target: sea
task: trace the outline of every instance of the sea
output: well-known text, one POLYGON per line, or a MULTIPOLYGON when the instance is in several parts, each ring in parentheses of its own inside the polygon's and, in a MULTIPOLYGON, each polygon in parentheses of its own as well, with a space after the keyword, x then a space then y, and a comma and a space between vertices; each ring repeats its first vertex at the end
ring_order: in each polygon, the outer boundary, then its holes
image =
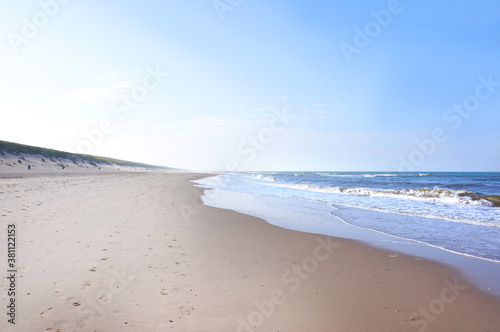
POLYGON ((408 172, 240 172, 219 174, 196 181, 197 185, 206 189, 202 198, 205 205, 232 210, 261 218, 274 225, 288 229, 354 239, 385 249, 434 260, 454 265, 485 289, 500 296, 500 172, 430 172, 426 173, 408 172))

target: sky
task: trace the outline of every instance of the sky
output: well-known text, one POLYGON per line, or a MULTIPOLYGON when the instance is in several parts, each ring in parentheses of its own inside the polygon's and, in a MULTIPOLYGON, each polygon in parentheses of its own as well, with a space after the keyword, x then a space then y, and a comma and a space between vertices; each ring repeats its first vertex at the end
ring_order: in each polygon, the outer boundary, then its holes
POLYGON ((232 171, 261 170, 286 171, 500 171, 500 1, 367 0, 351 1, 248 0, 134 1, 63 0, 11 1, 0 4, 0 140, 192 170, 232 171))

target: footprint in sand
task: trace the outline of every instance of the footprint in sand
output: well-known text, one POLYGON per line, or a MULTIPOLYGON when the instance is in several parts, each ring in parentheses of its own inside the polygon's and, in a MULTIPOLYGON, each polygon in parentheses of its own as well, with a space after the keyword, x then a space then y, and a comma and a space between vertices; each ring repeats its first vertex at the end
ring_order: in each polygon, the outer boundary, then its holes
POLYGON ((43 318, 49 318, 47 317, 51 316, 53 310, 55 309, 52 308, 50 308, 40 314, 40 317, 43 318))
POLYGON ((179 307, 179 309, 181 313, 182 314, 191 315, 191 309, 184 307, 180 306, 182 307, 179 307))
POLYGON ((76 307, 81 305, 81 303, 75 300, 77 299, 73 297, 71 297, 67 299, 66 302, 76 307))
POLYGON ((88 324, 88 319, 87 319, 83 321, 78 324, 78 328, 82 329, 86 327, 88 324))
POLYGON ((97 267, 94 267, 89 270, 92 272, 96 272, 97 271, 97 267))
POLYGON ((169 294, 167 289, 162 289, 161 294, 162 295, 168 295, 169 294))
POLYGON ((99 297, 100 303, 105 304, 109 303, 112 299, 108 294, 105 294, 99 297))

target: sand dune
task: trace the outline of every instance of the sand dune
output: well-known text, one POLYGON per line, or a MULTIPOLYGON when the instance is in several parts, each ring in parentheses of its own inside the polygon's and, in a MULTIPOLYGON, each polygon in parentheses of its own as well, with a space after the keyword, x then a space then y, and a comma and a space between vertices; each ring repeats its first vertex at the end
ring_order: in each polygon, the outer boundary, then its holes
POLYGON ((72 174, 88 174, 93 173, 97 174, 121 171, 169 170, 173 170, 171 168, 109 158, 78 154, 14 143, 4 141, 0 141, 0 178, 26 177, 53 174, 57 174, 58 176, 72 174))

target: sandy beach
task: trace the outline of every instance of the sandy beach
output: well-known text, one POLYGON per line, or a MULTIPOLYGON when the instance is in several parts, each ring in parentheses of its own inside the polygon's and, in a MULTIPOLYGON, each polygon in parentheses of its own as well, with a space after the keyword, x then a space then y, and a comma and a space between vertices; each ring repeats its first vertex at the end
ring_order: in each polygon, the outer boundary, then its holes
POLYGON ((109 172, 104 174, 29 177, 0 179, 1 256, 3 269, 1 281, 3 316, 0 325, 2 331, 500 331, 500 299, 475 288, 458 272, 447 266, 418 258, 378 249, 354 241, 281 229, 253 217, 201 205, 199 197, 203 192, 189 181, 206 175, 181 172, 109 172), (7 258, 8 230, 14 228, 16 238, 15 273, 8 273, 7 258), (9 323, 9 304, 15 299, 14 324, 9 323), (9 295, 13 274, 15 278, 15 295, 9 295))

